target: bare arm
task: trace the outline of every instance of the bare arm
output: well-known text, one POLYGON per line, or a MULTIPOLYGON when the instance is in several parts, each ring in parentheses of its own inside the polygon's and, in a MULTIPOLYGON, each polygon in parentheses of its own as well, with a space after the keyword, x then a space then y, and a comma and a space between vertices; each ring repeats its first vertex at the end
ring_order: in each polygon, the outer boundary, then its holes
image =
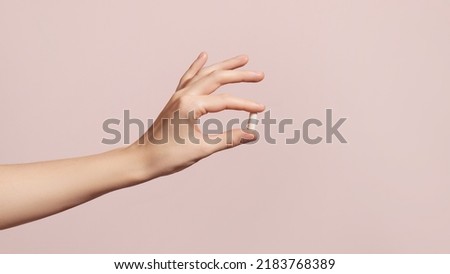
POLYGON ((206 142, 200 129, 195 121, 206 113, 230 109, 257 112, 264 110, 264 106, 251 101, 225 94, 212 93, 221 86, 229 83, 250 82, 260 82, 264 77, 263 73, 235 69, 244 66, 248 61, 247 56, 239 56, 204 68, 207 58, 206 53, 201 53, 181 79, 177 89, 150 129, 138 140, 130 146, 95 155, 77 158, 26 164, 6 165, 0 166, 0 230, 48 216, 78 205, 112 191, 137 184, 182 170, 208 155, 227 148, 234 147, 246 140, 252 140, 254 136, 239 129, 232 130, 231 134, 224 133, 209 137, 209 139, 218 139, 217 143, 206 142), (169 122, 177 112, 181 118, 190 118, 189 126, 196 130, 191 131, 186 127, 176 128, 169 122), (184 145, 174 138, 174 131, 184 140, 184 145), (162 143, 154 140, 162 140, 165 132, 169 133, 167 141, 162 143), (188 136, 192 131, 194 136, 188 136), (194 139, 200 142, 190 142, 194 139))

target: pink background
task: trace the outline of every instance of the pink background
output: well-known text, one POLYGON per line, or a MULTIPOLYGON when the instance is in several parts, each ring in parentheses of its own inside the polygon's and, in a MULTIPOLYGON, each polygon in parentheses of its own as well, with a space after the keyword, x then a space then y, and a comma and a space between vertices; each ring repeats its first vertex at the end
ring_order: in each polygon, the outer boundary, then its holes
MULTIPOLYGON (((0 1, 0 163, 11 163, 37 161, 86 155, 109 150, 112 146, 102 145, 102 122, 108 118, 121 118, 124 109, 130 109, 133 117, 142 119, 155 118, 171 94, 185 69, 201 50, 208 51, 211 63, 245 52, 251 57, 249 68, 266 71, 266 80, 260 84, 231 86, 222 89, 266 104, 276 118, 293 118, 296 129, 307 118, 325 119, 325 108, 332 108, 336 117, 348 117, 341 129, 349 144, 285 145, 282 141, 292 133, 277 135, 278 145, 270 145, 264 142, 217 154, 180 173, 107 195, 81 206, 48 218, 0 232, 0 252, 187 253, 252 253, 404 252, 408 253, 450 252, 450 132, 448 123, 450 112, 450 1, 293 1, 56 1, 0 1)), ((230 112, 219 117, 247 118, 247 114, 230 112)))

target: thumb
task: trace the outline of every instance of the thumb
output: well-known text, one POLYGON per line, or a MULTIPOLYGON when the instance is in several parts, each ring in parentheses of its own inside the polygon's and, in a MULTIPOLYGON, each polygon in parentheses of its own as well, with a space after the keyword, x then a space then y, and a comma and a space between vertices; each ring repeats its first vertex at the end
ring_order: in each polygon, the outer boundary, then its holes
POLYGON ((222 133, 211 136, 211 139, 216 139, 219 141, 215 144, 211 145, 212 149, 212 153, 213 153, 226 149, 232 148, 244 143, 249 143, 247 142, 255 141, 258 137, 258 133, 254 130, 245 130, 239 128, 235 129, 232 129, 222 133))

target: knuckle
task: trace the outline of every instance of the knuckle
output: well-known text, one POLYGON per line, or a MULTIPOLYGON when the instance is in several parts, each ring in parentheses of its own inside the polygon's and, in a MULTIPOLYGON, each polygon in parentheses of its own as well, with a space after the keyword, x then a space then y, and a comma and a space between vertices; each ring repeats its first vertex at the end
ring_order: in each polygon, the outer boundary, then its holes
POLYGON ((202 111, 204 108, 202 102, 198 100, 192 100, 190 104, 191 109, 193 110, 200 111, 202 113, 204 112, 202 111))
POLYGON ((197 75, 200 77, 202 77, 210 73, 211 72, 207 69, 209 68, 202 68, 202 69, 198 71, 197 75))
POLYGON ((202 101, 197 98, 193 96, 187 95, 185 95, 180 97, 178 101, 178 105, 179 109, 186 113, 189 112, 194 111, 196 115, 200 115, 203 114, 204 107, 202 101))
POLYGON ((186 74, 184 75, 180 78, 180 82, 183 82, 187 80, 188 78, 189 80, 189 75, 186 74))
POLYGON ((184 109, 188 108, 191 104, 191 100, 192 101, 190 97, 185 95, 184 96, 180 96, 177 100, 178 104, 177 104, 180 109, 184 109))
POLYGON ((221 78, 222 80, 223 72, 219 70, 216 70, 210 73, 210 77, 214 80, 220 82, 221 78))

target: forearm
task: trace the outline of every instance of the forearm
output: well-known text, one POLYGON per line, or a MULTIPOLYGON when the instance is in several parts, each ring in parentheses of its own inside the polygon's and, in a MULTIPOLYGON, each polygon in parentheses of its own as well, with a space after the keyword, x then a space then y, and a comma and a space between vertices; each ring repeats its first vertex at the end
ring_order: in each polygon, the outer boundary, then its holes
POLYGON ((145 172, 139 154, 130 147, 110 151, 95 155, 63 160, 24 164, 0 166, 0 228, 3 229, 48 216, 65 210, 88 201, 111 191, 130 186, 152 179, 151 167, 145 167, 145 172))

